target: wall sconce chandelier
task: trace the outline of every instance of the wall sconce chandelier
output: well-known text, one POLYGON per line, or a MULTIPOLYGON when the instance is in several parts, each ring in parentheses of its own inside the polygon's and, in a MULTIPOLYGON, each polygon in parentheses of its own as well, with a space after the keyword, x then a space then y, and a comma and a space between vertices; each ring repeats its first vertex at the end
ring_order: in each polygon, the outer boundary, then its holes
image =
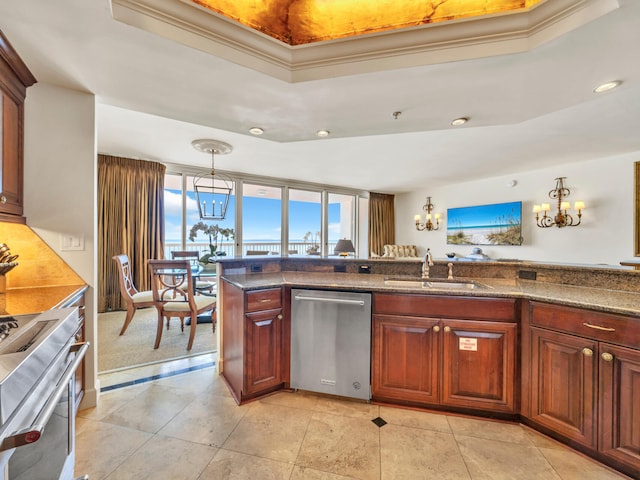
POLYGON ((434 213, 435 225, 432 221, 432 215, 431 213, 434 207, 434 206, 431 202, 431 197, 427 196, 425 205, 421 208, 427 212, 426 215, 425 222, 423 223, 419 222, 421 218, 419 214, 415 216, 415 221, 416 229, 419 231, 428 230, 426 231, 438 230, 440 225, 439 222, 441 215, 438 213, 434 213))
POLYGON ((546 228, 554 226, 560 228, 568 226, 580 226, 582 214, 580 210, 584 209, 584 201, 576 201, 574 204, 574 209, 577 210, 577 222, 574 223, 574 217, 568 211, 571 207, 570 202, 562 200, 570 195, 570 190, 564 186, 564 181, 567 177, 558 177, 556 180, 556 188, 550 191, 548 195, 552 199, 557 200, 557 212, 554 217, 547 215, 551 208, 549 203, 543 203, 539 205, 534 205, 533 211, 536 215, 537 226, 541 228, 546 228), (542 211, 542 216, 539 215, 542 211))
POLYGON ((230 197, 233 191, 234 182, 228 176, 216 173, 214 166, 214 158, 216 154, 220 155, 229 153, 233 150, 230 144, 216 140, 206 139, 197 139, 192 141, 192 146, 198 151, 211 154, 211 168, 210 172, 200 174, 194 177, 193 184, 200 218, 204 220, 222 220, 226 217, 226 213, 230 197))

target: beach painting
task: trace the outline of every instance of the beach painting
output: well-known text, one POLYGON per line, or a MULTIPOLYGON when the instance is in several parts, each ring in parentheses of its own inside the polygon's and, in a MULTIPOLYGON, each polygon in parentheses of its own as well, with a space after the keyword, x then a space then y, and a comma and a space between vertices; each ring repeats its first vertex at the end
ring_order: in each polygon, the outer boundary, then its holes
POLYGON ((522 245, 521 219, 522 202, 505 203, 447 209, 447 244, 464 245, 522 245))

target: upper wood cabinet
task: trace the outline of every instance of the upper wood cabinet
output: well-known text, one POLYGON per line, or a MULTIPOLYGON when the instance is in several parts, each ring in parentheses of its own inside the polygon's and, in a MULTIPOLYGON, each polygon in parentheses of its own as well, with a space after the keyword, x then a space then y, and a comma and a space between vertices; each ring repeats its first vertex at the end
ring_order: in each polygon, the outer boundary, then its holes
POLYGON ((23 216, 23 197, 24 121, 24 101, 26 97, 26 88, 34 84, 36 80, 0 30, 0 167, 0 221, 5 221, 25 223, 23 216))

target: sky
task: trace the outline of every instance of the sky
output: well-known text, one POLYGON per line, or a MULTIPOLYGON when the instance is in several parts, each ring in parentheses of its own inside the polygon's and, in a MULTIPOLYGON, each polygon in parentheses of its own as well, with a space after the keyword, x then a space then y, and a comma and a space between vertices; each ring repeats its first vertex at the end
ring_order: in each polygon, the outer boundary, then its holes
MULTIPOLYGON (((256 197, 243 197, 243 235, 245 243, 253 243, 257 240, 279 242, 281 234, 281 200, 256 197)), ((321 223, 321 208, 319 203, 290 201, 289 208, 290 228, 290 240, 295 241, 302 241, 304 236, 308 232, 314 234, 320 231, 321 223)), ((181 238, 182 191, 165 189, 165 240, 170 243, 179 243, 181 238)), ((340 223, 340 204, 329 204, 329 241, 336 241, 341 238, 339 229, 340 223)), ((191 226, 200 221, 194 192, 187 192, 187 236, 191 226)), ((226 218, 222 220, 206 222, 216 224, 223 228, 235 228, 235 197, 231 195, 226 218)), ((200 236, 195 240, 200 242, 209 241, 206 237, 200 236)))
POLYGON ((454 208, 447 210, 447 219, 448 229, 454 228, 478 226, 492 226, 507 223, 508 219, 516 220, 520 224, 521 216, 521 202, 506 203, 476 206, 472 207, 454 208))

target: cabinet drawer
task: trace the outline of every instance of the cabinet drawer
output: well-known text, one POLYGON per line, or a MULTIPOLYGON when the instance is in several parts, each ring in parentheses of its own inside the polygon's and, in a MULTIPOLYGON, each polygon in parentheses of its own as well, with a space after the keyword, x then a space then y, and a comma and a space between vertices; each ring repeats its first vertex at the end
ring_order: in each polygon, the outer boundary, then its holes
POLYGON ((578 308, 554 305, 536 302, 531 302, 531 321, 533 325, 549 328, 601 341, 605 341, 637 348, 640 343, 640 319, 592 311, 578 308))
POLYGON ((251 312, 282 307, 281 306, 281 288, 276 288, 272 289, 250 291, 246 293, 246 311, 251 312))
POLYGON ((446 297, 434 295, 373 294, 373 313, 384 314, 441 317, 448 317, 474 319, 484 319, 496 321, 508 321, 513 322, 515 317, 515 299, 509 299, 456 297, 446 297))

